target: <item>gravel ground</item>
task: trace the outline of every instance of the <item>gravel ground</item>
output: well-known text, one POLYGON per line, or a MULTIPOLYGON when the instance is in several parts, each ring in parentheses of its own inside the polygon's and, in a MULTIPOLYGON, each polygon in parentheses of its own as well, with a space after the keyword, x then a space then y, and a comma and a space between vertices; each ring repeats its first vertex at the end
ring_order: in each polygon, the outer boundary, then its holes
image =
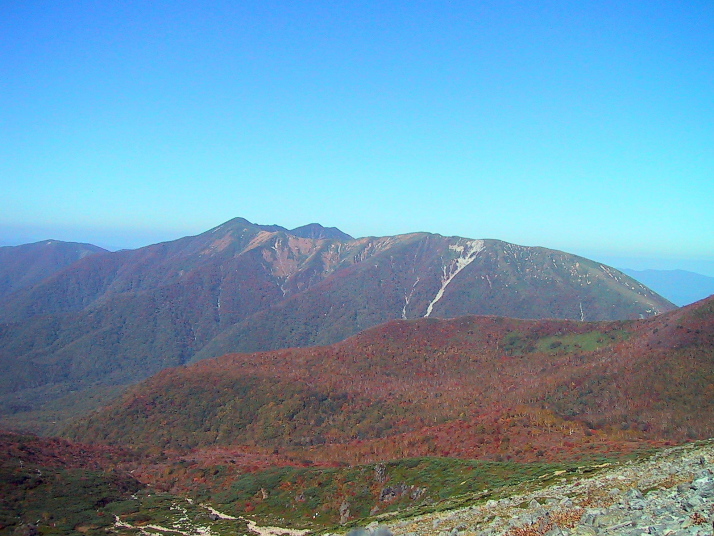
POLYGON ((711 471, 714 460, 714 441, 706 442, 667 449, 643 461, 630 462, 605 468, 593 476, 566 481, 535 491, 447 512, 435 513, 381 525, 375 523, 358 532, 372 536, 386 536, 390 532, 397 536, 493 536, 505 534, 511 536, 597 536, 601 535, 712 536, 714 513, 714 476, 711 471))

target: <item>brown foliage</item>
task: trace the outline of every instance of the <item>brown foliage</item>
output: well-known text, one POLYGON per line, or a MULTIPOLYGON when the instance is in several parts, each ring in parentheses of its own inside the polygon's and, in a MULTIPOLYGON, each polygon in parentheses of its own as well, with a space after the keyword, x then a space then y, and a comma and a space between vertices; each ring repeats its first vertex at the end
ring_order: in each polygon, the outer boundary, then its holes
POLYGON ((73 428, 72 437, 124 444, 128 437, 135 445, 179 448, 255 446, 284 449, 291 457, 306 457, 320 463, 357 463, 411 456, 442 456, 529 461, 592 456, 632 450, 643 445, 714 435, 714 348, 710 342, 714 319, 709 301, 697 306, 640 322, 583 323, 564 321, 529 321, 490 317, 466 317, 450 320, 393 321, 332 346, 230 355, 163 372, 131 391, 121 402, 73 428), (662 344, 653 349, 650 339, 664 332, 662 344))

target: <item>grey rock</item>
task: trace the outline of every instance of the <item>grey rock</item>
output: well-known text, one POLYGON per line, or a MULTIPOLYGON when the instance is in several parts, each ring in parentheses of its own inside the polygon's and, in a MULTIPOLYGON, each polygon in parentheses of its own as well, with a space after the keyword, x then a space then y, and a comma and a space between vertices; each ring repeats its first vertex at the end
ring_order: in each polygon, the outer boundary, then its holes
POLYGON ((382 483, 386 480, 386 468, 385 464, 381 463, 374 466, 374 478, 377 482, 382 483))
POLYGON ((34 536, 39 534, 39 531, 37 527, 31 524, 22 524, 14 529, 13 534, 19 536, 34 536))
POLYGON ((629 500, 636 499, 642 499, 644 498, 642 494, 639 489, 634 488, 629 490, 625 493, 626 498, 631 499, 629 500))
POLYGON ((649 534, 655 536, 661 536, 665 534, 668 529, 664 526, 660 524, 654 524, 656 525, 651 525, 647 527, 643 530, 644 533, 649 534))
POLYGON ((631 527, 634 523, 632 520, 628 520, 623 522, 615 524, 616 525, 610 525, 605 527, 605 530, 610 532, 617 531, 631 527))
POLYGON ((692 482, 692 487, 697 493, 699 495, 706 498, 714 496, 714 480, 711 476, 704 478, 700 478, 692 482))
POLYGON ((615 534, 618 536, 643 536, 642 528, 625 527, 621 529, 617 529, 613 532, 606 532, 606 534, 615 534))
POLYGON ((388 486, 382 489, 380 493, 380 501, 385 502, 393 500, 402 496, 406 494, 409 490, 405 483, 401 483, 394 486, 388 486))
POLYGON ((623 519, 623 515, 617 515, 610 513, 605 514, 596 516, 593 523, 596 527, 603 528, 612 526, 617 525, 621 523, 623 519))
MULTIPOLYGON (((681 448, 673 449, 644 463, 628 462, 601 476, 586 477, 574 484, 561 483, 545 490, 498 500, 492 500, 480 505, 470 505, 452 514, 453 519, 447 521, 442 514, 441 525, 435 521, 433 530, 419 531, 418 536, 437 535, 441 529, 441 536, 505 536, 516 527, 527 527, 531 525, 534 532, 545 536, 550 513, 575 509, 582 504, 592 504, 582 499, 604 500, 605 506, 587 509, 575 528, 551 527, 547 536, 711 536, 714 517, 714 475, 699 461, 705 451, 707 459, 714 459, 714 442, 697 452, 681 448), (667 488, 671 475, 696 475, 693 481, 667 488), (696 512, 709 520, 704 524, 695 526, 691 518, 696 512), (651 490, 643 496, 643 489, 651 490), (494 516, 496 507, 500 516, 494 516), (528 508, 521 508, 524 501, 528 508)), ((405 535, 397 531, 398 536, 416 536, 405 535)))
POLYGON ((676 514, 671 505, 661 504, 654 504, 652 508, 652 514, 655 516, 664 518, 667 517, 671 517, 676 514))
POLYGON ((678 485, 676 489, 678 494, 685 494, 689 492, 692 488, 691 487, 691 483, 682 483, 678 485))
POLYGON ((573 506, 573 502, 570 498, 566 497, 559 502, 559 506, 562 508, 572 508, 573 506))
POLYGON ((581 518, 578 526, 595 526, 597 522, 597 518, 602 515, 602 511, 599 509, 587 509, 581 518))
POLYGON ((339 507, 340 523, 342 524, 346 523, 350 516, 350 503, 346 500, 341 503, 340 509, 339 507))
POLYGON ((640 499, 634 499, 636 500, 631 500, 629 503, 629 508, 633 510, 643 510, 647 504, 647 503, 644 499, 638 500, 640 499))
POLYGON ((693 495, 689 497, 682 501, 682 506, 686 511, 691 512, 701 507, 704 501, 699 496, 693 495))
POLYGON ((410 499, 413 500, 417 500, 421 498, 426 492, 426 488, 417 487, 413 485, 410 489, 410 499))
POLYGON ((512 527, 517 527, 527 523, 531 523, 531 516, 530 516, 526 514, 524 515, 516 516, 511 518, 509 521, 509 526, 512 527))
POLYGON ((591 526, 577 525, 573 530, 571 534, 574 536, 596 536, 599 531, 595 528, 591 526))

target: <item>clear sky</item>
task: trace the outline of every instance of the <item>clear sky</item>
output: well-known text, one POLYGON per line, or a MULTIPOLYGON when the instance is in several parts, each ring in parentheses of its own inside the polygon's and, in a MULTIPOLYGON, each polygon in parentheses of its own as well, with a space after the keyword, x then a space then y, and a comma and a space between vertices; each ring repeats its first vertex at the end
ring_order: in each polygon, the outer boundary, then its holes
POLYGON ((714 8, 712 0, 447 1, 91 1, 0 1, 0 245, 51 238, 88 242, 111 247, 135 247, 204 231, 238 215, 257 223, 294 227, 315 221, 360 236, 424 231, 545 246, 577 253, 633 268, 682 267, 714 275, 714 8))

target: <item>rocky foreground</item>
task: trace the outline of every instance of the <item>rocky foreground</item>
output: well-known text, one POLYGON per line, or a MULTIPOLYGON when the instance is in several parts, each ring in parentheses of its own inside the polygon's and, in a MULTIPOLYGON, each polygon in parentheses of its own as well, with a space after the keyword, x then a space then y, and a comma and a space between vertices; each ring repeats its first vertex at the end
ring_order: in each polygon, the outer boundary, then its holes
POLYGON ((713 534, 714 506, 714 476, 711 469, 714 458, 714 441, 667 449, 643 461, 631 462, 605 468, 595 476, 568 480, 564 478, 556 485, 447 512, 429 514, 406 520, 371 525, 353 532, 368 532, 375 536, 384 536, 390 532, 397 536, 468 536, 472 535, 495 536, 587 536, 606 535, 709 536, 713 534))

